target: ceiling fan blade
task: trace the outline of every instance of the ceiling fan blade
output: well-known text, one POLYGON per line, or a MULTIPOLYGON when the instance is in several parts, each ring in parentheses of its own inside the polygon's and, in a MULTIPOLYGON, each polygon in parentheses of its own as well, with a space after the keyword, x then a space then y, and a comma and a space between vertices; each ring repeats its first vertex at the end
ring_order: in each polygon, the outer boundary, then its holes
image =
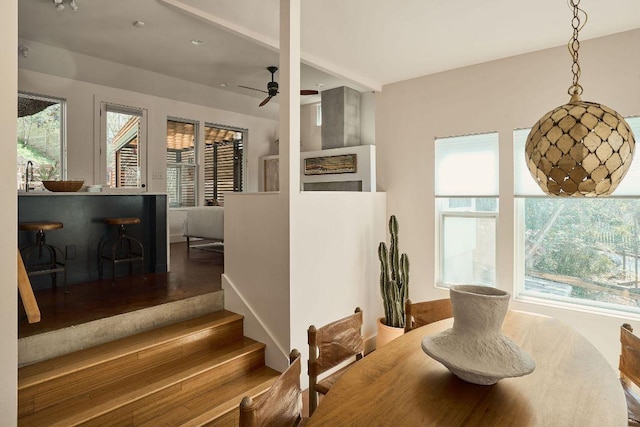
POLYGON ((265 93, 269 93, 268 92, 264 90, 251 87, 240 85, 238 85, 238 87, 248 89, 265 93))
POLYGON ((259 107, 261 107, 268 103, 271 100, 272 96, 268 96, 267 98, 262 101, 259 105, 259 107))
POLYGON ((316 90, 300 90, 300 95, 317 95, 319 92, 316 90))

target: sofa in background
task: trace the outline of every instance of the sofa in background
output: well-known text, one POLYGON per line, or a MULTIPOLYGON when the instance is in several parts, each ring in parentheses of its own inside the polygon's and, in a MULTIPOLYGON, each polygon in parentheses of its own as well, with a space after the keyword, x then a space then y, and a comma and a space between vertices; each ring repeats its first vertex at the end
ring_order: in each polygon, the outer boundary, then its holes
POLYGON ((183 234, 187 240, 187 247, 190 248, 190 238, 198 238, 223 242, 224 240, 224 208, 220 206, 202 206, 200 207, 193 207, 187 208, 187 215, 183 225, 183 234))

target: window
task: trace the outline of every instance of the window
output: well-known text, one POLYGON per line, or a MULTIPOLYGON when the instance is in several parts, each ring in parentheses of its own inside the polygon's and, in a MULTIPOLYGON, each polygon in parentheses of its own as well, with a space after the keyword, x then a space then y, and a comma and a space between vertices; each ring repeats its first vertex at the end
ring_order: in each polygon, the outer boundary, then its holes
POLYGON ((42 189, 42 180, 58 180, 66 178, 66 151, 64 134, 65 124, 65 100, 49 97, 23 93, 18 93, 17 145, 17 189, 24 189, 27 181, 26 172, 27 163, 31 160, 33 167, 33 176, 29 176, 29 188, 34 189, 42 189))
POLYGON ((238 192, 243 191, 244 167, 243 153, 246 130, 210 125, 205 125, 205 132, 204 168, 205 180, 204 196, 207 203, 224 204, 224 192, 238 192))
POLYGON ((146 141, 146 110, 132 107, 101 102, 101 161, 103 173, 102 180, 111 188, 142 188, 146 186, 146 161, 144 148, 146 141))
POLYGON ((435 190, 436 196, 438 248, 438 285, 447 287, 453 284, 474 284, 490 286, 496 286, 496 239, 498 208, 498 133, 489 133, 457 137, 437 138, 435 142, 435 190))
MULTIPOLYGON (((544 196, 531 177, 525 163, 524 151, 528 130, 516 130, 514 134, 516 210, 516 217, 518 246, 517 269, 518 284, 516 291, 519 297, 532 297, 573 304, 640 313, 640 161, 636 158, 623 181, 611 197, 603 198, 561 198, 544 196)), ((640 118, 629 118, 628 122, 636 135, 640 135, 640 118)))
POLYGON ((317 104, 316 107, 316 126, 321 127, 322 125, 322 111, 321 104, 317 104))
POLYGON ((166 153, 167 169, 167 191, 170 207, 187 207, 196 205, 196 155, 195 144, 197 132, 197 124, 191 122, 187 122, 169 119, 167 122, 167 149, 166 153))

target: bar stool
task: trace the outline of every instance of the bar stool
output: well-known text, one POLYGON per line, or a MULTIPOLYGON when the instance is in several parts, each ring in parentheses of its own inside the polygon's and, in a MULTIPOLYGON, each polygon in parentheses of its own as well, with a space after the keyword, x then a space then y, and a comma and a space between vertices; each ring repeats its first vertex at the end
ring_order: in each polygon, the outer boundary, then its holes
POLYGON ((121 263, 129 263, 129 274, 132 274, 132 262, 143 261, 144 257, 144 249, 142 243, 136 239, 126 235, 126 225, 132 225, 141 223, 140 218, 134 217, 127 218, 115 217, 103 218, 103 222, 108 225, 118 225, 118 238, 111 240, 107 240, 101 243, 99 250, 99 276, 103 278, 103 262, 107 261, 112 263, 112 278, 115 282, 115 265, 121 263), (104 252, 106 246, 110 250, 105 256, 104 252))
POLYGON ((50 274, 52 279, 53 287, 57 289, 57 273, 63 273, 63 284, 65 292, 67 292, 66 273, 65 263, 60 260, 65 260, 63 251, 57 247, 46 243, 46 238, 45 231, 57 230, 63 228, 63 223, 59 222, 41 221, 36 222, 27 222, 19 223, 19 230, 24 231, 36 231, 36 239, 35 244, 26 246, 20 249, 21 254, 28 276, 35 276, 39 275, 50 274), (34 253, 38 257, 33 257, 34 253))

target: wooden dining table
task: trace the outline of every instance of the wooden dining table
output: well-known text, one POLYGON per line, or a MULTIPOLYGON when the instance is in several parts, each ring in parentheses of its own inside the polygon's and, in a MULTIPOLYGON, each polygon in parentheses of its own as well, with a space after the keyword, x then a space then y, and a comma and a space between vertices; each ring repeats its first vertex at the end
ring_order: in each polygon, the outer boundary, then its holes
POLYGON ((453 319, 448 319, 418 328, 403 335, 354 364, 336 383, 322 401, 309 421, 308 426, 518 426, 539 426, 552 427, 581 426, 613 427, 627 425, 626 400, 616 372, 595 347, 575 330, 557 319, 523 312, 508 311, 501 331, 535 359, 536 367, 535 372, 522 377, 506 378, 493 385, 487 386, 471 384, 458 379, 441 364, 424 353, 421 347, 423 337, 441 332, 453 326, 453 319))

